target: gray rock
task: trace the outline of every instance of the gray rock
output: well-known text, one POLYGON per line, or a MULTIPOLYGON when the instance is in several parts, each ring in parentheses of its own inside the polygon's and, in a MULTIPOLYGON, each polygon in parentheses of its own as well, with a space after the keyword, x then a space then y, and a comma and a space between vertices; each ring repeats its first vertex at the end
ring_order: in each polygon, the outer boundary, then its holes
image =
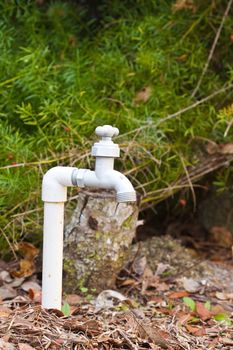
POLYGON ((223 227, 230 231, 233 236, 233 194, 227 191, 219 193, 213 191, 207 198, 207 199, 203 201, 199 207, 198 214, 199 222, 209 231, 213 227, 223 227))

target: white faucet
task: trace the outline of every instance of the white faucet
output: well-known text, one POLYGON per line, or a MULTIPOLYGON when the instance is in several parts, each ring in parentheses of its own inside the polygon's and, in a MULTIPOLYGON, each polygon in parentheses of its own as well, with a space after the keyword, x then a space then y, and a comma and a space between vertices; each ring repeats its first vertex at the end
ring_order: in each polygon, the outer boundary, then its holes
POLYGON ((96 156, 95 170, 81 169, 70 167, 57 166, 47 171, 43 178, 42 187, 42 199, 44 202, 44 227, 43 250, 42 298, 42 307, 61 309, 62 293, 62 278, 63 256, 63 241, 64 219, 64 204, 67 199, 67 186, 91 187, 107 189, 112 189, 116 191, 116 198, 117 202, 132 202, 136 201, 136 193, 130 181, 124 175, 119 172, 114 170, 114 158, 119 157, 120 153, 118 145, 112 142, 111 138, 119 133, 119 130, 109 125, 98 126, 95 131, 97 135, 103 137, 100 141, 94 144, 92 148, 92 156, 96 156))

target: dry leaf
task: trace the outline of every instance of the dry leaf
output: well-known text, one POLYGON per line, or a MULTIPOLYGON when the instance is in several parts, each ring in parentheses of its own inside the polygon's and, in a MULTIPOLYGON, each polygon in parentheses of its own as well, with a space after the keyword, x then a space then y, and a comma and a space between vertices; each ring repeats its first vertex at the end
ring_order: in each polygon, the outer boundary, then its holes
POLYGON ((35 271, 35 267, 34 260, 38 254, 40 252, 39 251, 35 246, 30 243, 26 242, 21 242, 16 245, 17 250, 21 251, 24 257, 25 258, 20 260, 20 267, 19 271, 13 271, 12 270, 11 275, 15 277, 28 277, 32 275, 35 271))
MULTIPOLYGON (((219 344, 219 339, 217 336, 211 341, 209 341, 208 346, 208 350, 215 350, 217 345, 219 344)), ((208 328, 206 331, 207 335, 208 333, 208 328)))
POLYGON ((195 336, 202 336, 206 335, 206 329, 203 327, 199 328, 199 329, 195 334, 195 336))
POLYGON ((17 277, 28 277, 32 275, 35 271, 35 266, 34 261, 25 259, 22 259, 20 262, 20 267, 19 271, 12 271, 11 274, 12 276, 17 277))
POLYGON ((224 338, 220 338, 219 340, 222 344, 230 346, 233 346, 233 339, 228 338, 226 337, 222 337, 224 338))
POLYGON ((142 90, 137 93, 133 101, 133 103, 136 107, 137 106, 148 101, 152 94, 152 88, 148 86, 149 87, 144 87, 142 90))
POLYGON ((158 276, 154 276, 153 272, 152 271, 149 267, 146 267, 142 277, 142 283, 141 294, 143 295, 149 286, 154 287, 158 286, 160 280, 158 276))
POLYGON ((75 305, 77 305, 81 303, 82 299, 82 297, 76 294, 68 294, 67 296, 66 294, 65 300, 70 306, 75 305))
POLYGON ((189 313, 180 311, 181 312, 176 313, 176 317, 179 321, 180 326, 181 325, 184 325, 191 320, 192 320, 193 317, 194 316, 189 313))
POLYGON ((159 282, 158 284, 154 285, 153 286, 153 282, 150 286, 155 287, 157 291, 166 291, 170 289, 170 287, 167 283, 163 282, 159 282))
POLYGON ((213 315, 218 315, 216 314, 226 313, 226 311, 221 305, 217 304, 218 305, 213 305, 211 309, 212 316, 213 315))
POLYGON ((128 286, 137 284, 137 281, 133 279, 127 278, 129 279, 125 279, 125 280, 121 282, 122 281, 118 282, 118 285, 123 286, 128 286))
POLYGON ((172 6, 172 11, 174 12, 182 10, 187 10, 185 9, 192 10, 194 12, 196 12, 197 8, 198 7, 194 4, 193 0, 176 0, 176 1, 172 6))
MULTIPOLYGON (((0 317, 8 317, 12 312, 12 310, 7 307, 3 306, 0 306, 0 317)), ((7 341, 6 339, 3 340, 7 341)))
POLYGON ((146 268, 147 262, 147 260, 145 256, 141 257, 140 257, 136 259, 135 260, 133 263, 132 268, 133 272, 137 274, 139 276, 143 275, 146 268))
POLYGON ((212 155, 219 152, 219 145, 213 141, 209 141, 205 147, 206 150, 208 154, 212 155))
POLYGON ((207 145, 206 144, 206 149, 207 153, 211 155, 214 154, 218 153, 221 154, 233 154, 233 143, 231 142, 224 144, 218 144, 213 141, 209 141, 207 145))
POLYGON ((163 306, 166 306, 162 304, 164 303, 161 303, 161 306, 157 308, 156 307, 156 312, 166 315, 171 315, 173 314, 173 310, 171 309, 169 309, 163 306))
POLYGON ((104 334, 100 334, 97 339, 97 342, 100 343, 106 342, 109 341, 109 337, 110 339, 109 335, 102 333, 104 334))
POLYGON ((198 331, 199 331, 199 328, 197 327, 195 327, 191 325, 187 324, 186 326, 186 330, 187 329, 189 333, 194 334, 198 331))
POLYGON ((220 300, 228 300, 233 299, 233 293, 221 292, 216 292, 216 297, 220 300))
POLYGON ((133 332, 136 335, 143 339, 148 341, 152 341, 155 345, 159 345, 164 349, 170 349, 169 343, 167 342, 166 338, 170 337, 169 336, 167 332, 162 331, 155 326, 153 326, 146 321, 143 317, 142 321, 135 313, 136 312, 129 312, 123 317, 125 317, 127 322, 126 321, 127 328, 133 332))
POLYGON ((71 319, 73 320, 67 320, 64 324, 64 328, 70 330, 77 332, 81 332, 80 331, 92 336, 98 335, 101 333, 102 329, 100 322, 99 322, 96 320, 89 320, 85 322, 81 322, 76 319, 71 319))
POLYGON ((35 350, 35 348, 30 346, 29 344, 23 343, 18 343, 19 350, 35 350))
POLYGON ((217 244, 217 245, 228 248, 229 246, 230 248, 233 244, 233 236, 231 232, 224 227, 214 226, 209 231, 211 235, 211 240, 217 244))
POLYGON ((183 54, 181 55, 177 57, 176 56, 176 60, 181 62, 186 61, 186 60, 188 56, 187 54, 183 54))
POLYGON ((64 317, 64 315, 62 311, 54 308, 51 308, 47 310, 50 314, 54 314, 55 315, 58 317, 64 317))
POLYGON ((199 302, 196 302, 196 312, 200 318, 204 321, 211 318, 212 317, 212 313, 204 306, 205 305, 199 302))
POLYGON ((229 143, 219 145, 219 153, 224 154, 233 154, 233 143, 229 142, 229 143))
POLYGON ((41 290, 39 290, 29 289, 28 292, 29 298, 35 302, 36 303, 41 303, 42 298, 42 294, 41 290))
POLYGON ((178 291, 176 292, 172 292, 169 296, 168 295, 169 299, 177 299, 185 297, 186 297, 190 294, 186 291, 178 291))
POLYGON ((16 245, 17 250, 21 251, 24 257, 24 259, 29 260, 33 260, 39 254, 39 250, 32 244, 27 242, 21 242, 16 245))
POLYGON ((206 334, 205 328, 202 327, 202 328, 192 326, 188 324, 187 323, 186 328, 189 332, 190 333, 196 336, 202 336, 206 334))

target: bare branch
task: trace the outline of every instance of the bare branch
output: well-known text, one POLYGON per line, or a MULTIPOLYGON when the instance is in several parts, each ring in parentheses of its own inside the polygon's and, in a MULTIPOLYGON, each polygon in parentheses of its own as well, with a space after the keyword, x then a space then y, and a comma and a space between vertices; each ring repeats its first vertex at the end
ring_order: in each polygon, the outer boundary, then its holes
POLYGON ((156 123, 152 122, 150 122, 138 128, 132 130, 126 133, 119 135, 114 139, 118 139, 132 134, 137 133, 137 134, 143 130, 149 128, 155 128, 162 123, 179 116, 183 114, 188 111, 193 109, 199 105, 204 103, 218 95, 228 90, 229 90, 233 89, 233 83, 229 85, 225 86, 200 100, 199 100, 192 104, 172 114, 170 114, 163 118, 159 119, 156 123))

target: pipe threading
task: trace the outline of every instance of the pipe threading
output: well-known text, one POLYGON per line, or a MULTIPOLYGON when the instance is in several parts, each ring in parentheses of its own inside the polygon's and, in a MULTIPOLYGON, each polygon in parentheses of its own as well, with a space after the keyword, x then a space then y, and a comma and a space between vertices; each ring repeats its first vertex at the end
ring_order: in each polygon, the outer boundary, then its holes
POLYGON ((116 194, 116 198, 117 202, 135 202, 136 200, 136 192, 121 192, 116 194))
POLYGON ((72 172, 71 179, 73 186, 77 186, 77 177, 78 169, 76 169, 72 172))

